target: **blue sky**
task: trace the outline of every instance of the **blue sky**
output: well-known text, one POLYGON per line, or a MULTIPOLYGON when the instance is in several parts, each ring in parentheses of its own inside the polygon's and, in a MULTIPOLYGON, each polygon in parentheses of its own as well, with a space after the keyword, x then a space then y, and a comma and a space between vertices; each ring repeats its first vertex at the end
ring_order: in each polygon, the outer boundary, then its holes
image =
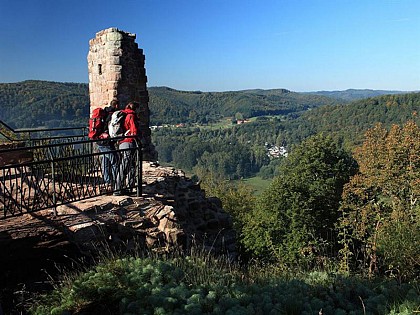
POLYGON ((112 27, 137 34, 137 43, 145 51, 148 86, 167 86, 182 90, 221 91, 261 88, 284 88, 296 91, 341 90, 352 88, 414 91, 420 89, 420 1, 416 0, 226 0, 124 0, 117 1, 101 0, 0 0, 0 82, 17 82, 30 79, 63 82, 88 82, 87 64, 88 42, 100 30, 112 27))

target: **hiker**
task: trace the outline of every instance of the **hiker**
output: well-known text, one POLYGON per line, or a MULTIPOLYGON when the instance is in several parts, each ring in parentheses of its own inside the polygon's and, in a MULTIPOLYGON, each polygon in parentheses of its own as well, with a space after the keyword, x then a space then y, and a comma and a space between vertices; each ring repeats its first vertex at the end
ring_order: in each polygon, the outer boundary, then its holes
MULTIPOLYGON (((122 128, 124 132, 123 136, 138 136, 135 138, 131 137, 125 138, 119 141, 118 150, 133 149, 137 148, 136 138, 140 137, 139 126, 139 122, 136 111, 139 107, 139 103, 135 102, 129 102, 123 111, 125 116, 122 124, 122 128)), ((136 172, 135 163, 135 150, 126 150, 128 151, 121 152, 119 173, 117 177, 117 183, 114 195, 121 195, 124 187, 128 188, 126 193, 130 193, 135 184, 135 176, 136 172)))
POLYGON ((110 105, 104 108, 105 113, 104 122, 104 126, 103 133, 98 138, 104 140, 96 142, 98 152, 103 153, 101 156, 101 166, 103 178, 104 183, 111 186, 110 188, 114 189, 116 183, 116 179, 118 170, 118 155, 114 152, 115 148, 114 141, 110 140, 108 130, 108 125, 111 118, 112 113, 119 109, 119 104, 118 100, 113 99, 110 103, 110 105))

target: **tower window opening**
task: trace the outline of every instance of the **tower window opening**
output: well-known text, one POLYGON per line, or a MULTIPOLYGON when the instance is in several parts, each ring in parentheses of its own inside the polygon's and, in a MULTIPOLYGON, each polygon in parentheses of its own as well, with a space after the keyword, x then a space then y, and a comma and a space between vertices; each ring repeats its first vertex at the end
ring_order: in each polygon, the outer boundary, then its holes
POLYGON ((98 71, 99 75, 102 75, 102 64, 98 64, 98 71))

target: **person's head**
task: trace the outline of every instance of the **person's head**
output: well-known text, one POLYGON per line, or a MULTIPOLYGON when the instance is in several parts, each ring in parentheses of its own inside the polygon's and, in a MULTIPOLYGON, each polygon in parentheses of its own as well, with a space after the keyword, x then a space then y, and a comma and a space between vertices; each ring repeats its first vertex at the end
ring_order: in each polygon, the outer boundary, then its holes
POLYGON ((135 111, 139 108, 140 104, 137 102, 132 102, 134 101, 130 102, 129 102, 126 107, 126 109, 133 109, 131 110, 135 111))
POLYGON ((115 109, 118 109, 119 107, 119 101, 116 99, 115 99, 110 102, 110 106, 115 109))

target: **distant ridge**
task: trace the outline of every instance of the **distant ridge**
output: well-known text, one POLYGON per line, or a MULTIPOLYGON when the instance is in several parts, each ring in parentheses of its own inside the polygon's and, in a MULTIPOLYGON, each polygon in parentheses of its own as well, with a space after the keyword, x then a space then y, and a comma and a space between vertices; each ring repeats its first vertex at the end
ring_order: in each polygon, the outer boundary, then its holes
MULTIPOLYGON (((314 109, 320 106, 346 104, 351 101, 380 96, 387 94, 406 94, 402 91, 366 90, 349 89, 344 91, 324 91, 300 93, 283 88, 275 89, 252 89, 236 91, 215 92, 187 91, 178 90, 165 86, 148 88, 150 101, 151 119, 152 124, 201 123, 210 123, 218 121, 222 118, 242 117, 246 118, 268 115, 279 115, 291 117, 297 117, 309 109, 314 109)), ((23 82, 9 83, 0 83, 0 119, 14 128, 83 126, 87 124, 89 113, 89 100, 88 83, 68 83, 34 80, 28 80, 23 82)))
POLYGON ((320 95, 336 99, 342 101, 346 101, 348 102, 356 100, 374 97, 385 95, 389 95, 402 94, 412 93, 414 91, 406 91, 384 90, 360 89, 349 89, 341 91, 326 91, 304 92, 304 93, 316 95, 320 95))
POLYGON ((191 91, 181 91, 162 86, 163 87, 152 87, 148 88, 149 94, 149 105, 151 112, 151 119, 155 124, 195 122, 204 123, 215 122, 224 117, 233 117, 239 115, 245 118, 268 115, 296 115, 304 111, 324 105, 334 105, 340 103, 332 98, 320 95, 314 95, 292 92, 286 89, 272 89, 268 90, 258 89, 253 89, 237 91, 213 92, 191 91))

